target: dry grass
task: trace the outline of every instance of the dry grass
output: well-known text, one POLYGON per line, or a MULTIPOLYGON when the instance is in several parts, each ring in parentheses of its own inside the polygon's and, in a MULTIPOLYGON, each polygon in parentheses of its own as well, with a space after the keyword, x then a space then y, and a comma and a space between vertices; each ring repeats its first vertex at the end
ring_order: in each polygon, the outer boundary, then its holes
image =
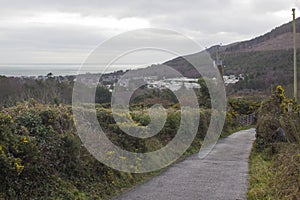
POLYGON ((262 152, 257 152, 255 146, 252 152, 250 158, 250 188, 248 192, 248 199, 284 199, 295 200, 299 199, 300 195, 300 144, 280 143, 279 144, 275 144, 262 152))

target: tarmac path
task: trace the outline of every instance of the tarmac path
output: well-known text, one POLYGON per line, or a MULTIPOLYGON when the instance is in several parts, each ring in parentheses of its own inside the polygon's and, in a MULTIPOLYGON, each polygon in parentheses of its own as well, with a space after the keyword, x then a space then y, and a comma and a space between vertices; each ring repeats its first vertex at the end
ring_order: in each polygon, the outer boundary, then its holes
POLYGON ((249 156, 255 136, 255 129, 250 129, 237 132, 219 141, 210 153, 202 160, 198 158, 198 154, 195 154, 187 158, 181 162, 169 167, 166 171, 159 175, 142 184, 137 186, 115 198, 117 200, 201 200, 213 200, 217 199, 224 200, 229 200, 246 199, 246 195, 248 187, 248 164, 249 156))

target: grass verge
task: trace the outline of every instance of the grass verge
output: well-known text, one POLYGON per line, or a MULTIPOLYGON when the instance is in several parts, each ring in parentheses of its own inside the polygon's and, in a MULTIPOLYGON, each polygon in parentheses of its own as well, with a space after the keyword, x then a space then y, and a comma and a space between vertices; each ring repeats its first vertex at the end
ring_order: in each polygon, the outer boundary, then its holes
POLYGON ((247 196, 249 200, 260 199, 284 199, 295 200, 299 199, 300 195, 300 144, 280 143, 276 143, 271 145, 262 151, 258 151, 255 144, 252 150, 250 157, 250 187, 247 196))

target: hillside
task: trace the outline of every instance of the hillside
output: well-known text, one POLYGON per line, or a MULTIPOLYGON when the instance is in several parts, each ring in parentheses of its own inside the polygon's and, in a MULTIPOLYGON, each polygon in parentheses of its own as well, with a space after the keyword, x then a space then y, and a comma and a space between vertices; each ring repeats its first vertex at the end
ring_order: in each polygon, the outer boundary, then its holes
MULTIPOLYGON (((261 51, 284 50, 293 48, 293 33, 292 22, 290 22, 275 28, 275 29, 263 35, 247 41, 244 41, 229 45, 225 48, 225 52, 239 52, 260 51, 261 51)), ((299 39, 300 35, 300 18, 296 18, 296 24, 297 36, 299 39)), ((300 44, 298 41, 297 46, 297 48, 300 48, 300 44)))
MULTIPOLYGON (((212 59, 216 58, 217 49, 219 49, 221 58, 225 67, 224 70, 224 75, 239 74, 243 74, 247 78, 243 81, 238 82, 240 83, 228 87, 228 95, 253 95, 254 93, 269 94, 273 85, 281 84, 286 88, 288 97, 292 94, 292 89, 291 85, 293 80, 293 49, 292 22, 289 22, 276 28, 269 32, 263 35, 250 40, 235 43, 220 47, 218 45, 210 47, 207 51, 211 54, 212 59)), ((165 63, 164 64, 171 66, 180 72, 185 76, 194 78, 200 76, 191 65, 186 61, 184 57, 188 57, 190 59, 192 57, 197 58, 202 52, 199 53, 176 58, 165 63)), ((297 35, 300 39, 300 18, 298 18, 296 22, 297 26, 297 35)), ((298 42, 297 46, 300 50, 300 42, 298 42)), ((298 51, 298 63, 300 63, 299 55, 298 51)))

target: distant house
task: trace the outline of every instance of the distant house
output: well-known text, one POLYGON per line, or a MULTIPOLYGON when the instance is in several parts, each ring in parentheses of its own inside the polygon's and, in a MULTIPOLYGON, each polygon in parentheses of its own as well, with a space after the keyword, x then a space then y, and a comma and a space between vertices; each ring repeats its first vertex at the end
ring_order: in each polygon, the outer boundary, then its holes
POLYGON ((37 80, 46 80, 47 78, 48 77, 44 76, 41 75, 37 77, 37 80))
POLYGON ((230 84, 234 84, 240 81, 240 80, 244 80, 245 79, 243 75, 241 74, 240 73, 237 77, 236 75, 223 76, 224 83, 226 86, 230 84))

